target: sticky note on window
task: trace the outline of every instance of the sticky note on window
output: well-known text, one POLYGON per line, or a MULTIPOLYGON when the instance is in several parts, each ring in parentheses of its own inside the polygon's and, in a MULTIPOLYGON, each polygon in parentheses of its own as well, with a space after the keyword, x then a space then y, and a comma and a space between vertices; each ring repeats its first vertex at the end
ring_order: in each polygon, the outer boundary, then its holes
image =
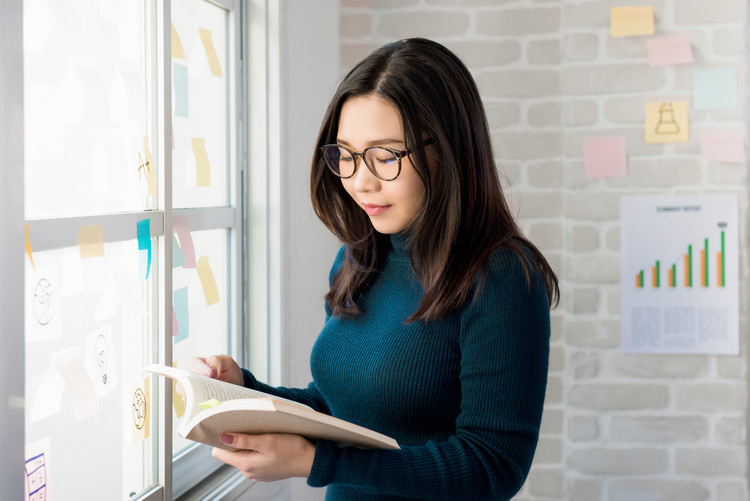
POLYGON ((172 268, 177 268, 185 265, 185 259, 177 239, 173 233, 172 238, 172 268))
POLYGON ((214 76, 222 76, 222 69, 215 49, 212 40, 212 32, 209 30, 204 28, 200 28, 199 33, 201 41, 205 50, 211 72, 214 76))
POLYGON ((78 243, 81 259, 104 256, 103 242, 102 225, 93 225, 91 226, 82 227, 78 229, 78 243))
POLYGON ((736 73, 734 68, 712 68, 708 69, 694 69, 694 87, 693 91, 694 107, 696 110, 707 109, 729 109, 738 107, 737 86, 736 73))
POLYGON ((33 258, 29 232, 29 226, 27 223, 25 226, 25 251, 29 258, 32 266, 36 272, 36 266, 35 266, 33 258))
POLYGON ((151 404, 149 378, 147 377, 137 385, 132 386, 127 396, 129 400, 128 405, 124 406, 125 420, 130 423, 131 435, 131 444, 135 444, 144 440, 150 436, 151 404))
POLYGON ((621 136, 603 136, 586 138, 583 143, 585 174, 586 178, 604 178, 621 177, 626 175, 626 147, 625 138, 621 136))
POLYGON ((675 65, 692 63, 694 59, 691 44, 687 37, 683 36, 671 36, 669 37, 654 38, 647 40, 647 46, 649 62, 651 66, 671 65, 675 65))
POLYGON ((205 146, 205 138, 191 138, 192 148, 196 164, 196 186, 210 186, 211 181, 210 174, 210 168, 208 156, 205 146))
POLYGON ((199 404, 200 407, 204 409, 208 409, 220 404, 221 402, 215 399, 210 399, 208 400, 203 402, 199 404))
POLYGON ((141 266, 140 277, 144 279, 148 279, 150 272, 152 251, 151 246, 150 219, 145 219, 137 222, 137 235, 141 266))
POLYGON ((188 338, 189 334, 189 318, 188 295, 188 287, 184 287, 173 291, 173 312, 177 327, 177 333, 174 337, 173 342, 177 343, 188 338))
POLYGON ((181 40, 177 31, 173 23, 171 25, 171 44, 172 58, 181 59, 186 59, 184 49, 181 40))
POLYGON ((217 287, 214 276, 209 264, 208 257, 204 256, 199 258, 196 264, 196 267, 204 293, 205 295, 206 303, 209 307, 212 304, 219 302, 219 296, 217 287))
POLYGON ((174 109, 174 115, 178 117, 189 118, 189 105, 188 82, 188 70, 186 65, 178 63, 173 63, 173 73, 172 71, 173 81, 174 109))
POLYGON ((148 136, 143 136, 143 144, 146 163, 146 174, 148 185, 148 195, 157 195, 157 183, 158 181, 156 168, 151 153, 148 136))
POLYGON ((701 135, 700 140, 701 154, 704 159, 711 162, 720 162, 744 164, 746 161, 746 156, 744 144, 743 134, 739 132, 728 132, 706 132, 701 135))
POLYGON ((668 143, 687 142, 689 138, 688 102, 657 102, 655 103, 646 103, 645 141, 648 143, 668 143))
POLYGON ((187 223, 187 219, 182 217, 175 217, 173 221, 173 230, 178 236, 180 244, 180 248, 183 258, 185 268, 195 268, 195 254, 193 240, 187 223))
POLYGON ((654 15, 652 6, 625 6, 610 8, 611 37, 620 37, 650 35, 654 33, 654 15))

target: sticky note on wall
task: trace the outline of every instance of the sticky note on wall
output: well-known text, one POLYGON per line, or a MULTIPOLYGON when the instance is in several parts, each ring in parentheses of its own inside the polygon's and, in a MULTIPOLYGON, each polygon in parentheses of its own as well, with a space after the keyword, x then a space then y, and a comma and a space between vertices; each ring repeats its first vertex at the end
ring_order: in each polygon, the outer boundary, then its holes
POLYGON ((173 63, 173 80, 174 110, 174 115, 178 117, 189 118, 189 104, 188 81, 188 69, 186 65, 178 63, 173 63))
POLYGON ((181 59, 186 59, 184 49, 181 40, 177 31, 173 23, 171 25, 171 44, 172 58, 181 59))
POLYGON ((78 229, 78 243, 81 259, 92 257, 104 256, 102 225, 93 225, 91 226, 82 227, 78 229))
POLYGON ((196 264, 196 267, 205 296, 206 304, 209 305, 219 302, 219 295, 214 276, 209 264, 208 257, 204 256, 199 258, 196 264))
POLYGON ((601 136, 586 138, 583 143, 585 174, 586 178, 604 178, 621 177, 626 175, 626 145, 624 136, 601 136))
POLYGON ((654 14, 652 6, 626 6, 622 7, 614 7, 610 9, 611 37, 620 37, 650 35, 654 33, 654 14))
POLYGON ((689 138, 688 102, 654 102, 646 104, 645 142, 650 143, 666 143, 687 142, 689 138))
POLYGON ((704 159, 711 162, 720 162, 744 164, 746 161, 746 156, 743 138, 743 133, 734 131, 729 131, 725 132, 706 132, 701 135, 700 140, 701 154, 704 159))
POLYGON ((732 109, 738 106, 736 73, 734 68, 708 68, 706 69, 695 69, 693 76, 693 89, 694 107, 697 110, 708 109, 732 109))
POLYGON ((189 336, 189 318, 188 295, 188 287, 184 287, 173 291, 173 321, 176 321, 177 329, 178 331, 173 340, 175 344, 185 339, 189 336))
POLYGON ((210 166, 208 156, 205 146, 205 138, 191 138, 192 148, 196 164, 196 186, 211 186, 210 166))
POLYGON ((214 46, 212 40, 212 33, 210 30, 203 28, 199 29, 200 38, 205 50, 211 72, 214 76, 223 76, 221 66, 214 46))
POLYGON ((177 235, 179 239, 181 253, 183 258, 183 263, 185 268, 195 268, 195 254, 192 236, 188 227, 187 219, 183 217, 174 217, 174 223, 173 230, 177 235))
POLYGON ((691 44, 687 37, 683 36, 672 36, 668 37, 654 38, 647 40, 647 47, 650 66, 671 65, 686 64, 694 62, 693 53, 691 44))

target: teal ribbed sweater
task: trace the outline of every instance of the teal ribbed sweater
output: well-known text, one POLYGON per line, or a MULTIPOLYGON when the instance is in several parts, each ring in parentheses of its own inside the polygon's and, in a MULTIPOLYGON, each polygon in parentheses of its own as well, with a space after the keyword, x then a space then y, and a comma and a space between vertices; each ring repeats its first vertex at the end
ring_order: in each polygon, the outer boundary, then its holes
MULTIPOLYGON (((546 385, 549 348, 549 305, 541 277, 536 274, 529 288, 517 255, 503 247, 493 252, 485 268, 486 274, 478 297, 463 308, 438 321, 404 323, 420 302, 422 291, 400 237, 391 236, 392 246, 376 281, 357 301, 364 313, 352 320, 329 316, 312 350, 311 367, 314 381, 305 389, 273 388, 259 382, 245 370, 245 385, 305 403, 316 409, 396 438, 402 450, 365 450, 318 440, 309 485, 328 486, 327 501, 424 499, 431 500, 507 500, 517 492, 526 478, 537 442, 546 385)), ((343 247, 332 266, 332 276, 343 260, 343 247)))

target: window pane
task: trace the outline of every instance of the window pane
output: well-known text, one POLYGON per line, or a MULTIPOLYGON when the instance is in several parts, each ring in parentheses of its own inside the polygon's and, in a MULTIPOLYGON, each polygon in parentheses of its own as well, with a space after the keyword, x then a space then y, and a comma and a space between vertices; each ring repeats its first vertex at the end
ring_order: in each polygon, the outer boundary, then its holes
POLYGON ((128 500, 132 493, 139 493, 156 482, 156 466, 153 459, 157 444, 158 425, 152 410, 157 399, 156 388, 150 386, 142 370, 152 357, 150 310, 152 278, 140 278, 140 255, 136 241, 102 245, 104 255, 82 259, 79 247, 34 253, 34 266, 27 259, 25 308, 26 336, 26 432, 27 458, 38 458, 27 464, 27 479, 35 486, 44 486, 44 499, 66 499, 83 488, 96 494, 97 499, 128 500), (107 464, 108 475, 91 474, 100 470, 103 459, 107 464))
POLYGON ((174 141, 173 148, 173 203, 175 208, 225 206, 228 202, 229 133, 228 92, 228 15, 226 11, 203 0, 185 0, 172 3, 172 70, 173 91, 172 100, 174 141))
MULTIPOLYGON (((229 308, 231 303, 228 293, 228 275, 230 271, 228 266, 227 251, 228 229, 191 232, 195 253, 195 267, 191 267, 189 252, 178 251, 184 259, 176 259, 176 265, 185 260, 184 266, 173 269, 174 296, 173 300, 177 331, 173 329, 174 343, 173 358, 179 367, 186 368, 186 363, 190 357, 229 353, 230 346, 229 308)), ((194 443, 181 439, 175 432, 173 450, 175 454, 194 443)), ((179 419, 175 409, 175 424, 179 419)), ((184 247, 182 234, 180 244, 184 247)))
POLYGON ((150 142, 147 111, 145 25, 144 1, 112 0, 92 3, 73 0, 24 0, 25 167, 25 211, 27 217, 57 216, 154 208, 156 184, 149 185, 146 175, 152 163, 144 143, 150 142))

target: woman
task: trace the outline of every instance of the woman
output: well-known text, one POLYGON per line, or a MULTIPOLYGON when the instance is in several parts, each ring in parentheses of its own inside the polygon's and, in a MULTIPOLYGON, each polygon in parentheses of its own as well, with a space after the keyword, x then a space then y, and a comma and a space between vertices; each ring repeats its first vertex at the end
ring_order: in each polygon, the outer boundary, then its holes
POLYGON ((313 486, 328 486, 328 500, 443 499, 451 500, 510 499, 521 487, 529 470, 537 441, 546 385, 549 344, 549 309, 559 296, 556 276, 537 248, 522 236, 504 198, 495 164, 484 110, 474 81, 464 64, 442 45, 425 39, 408 39, 386 45, 369 55, 344 78, 325 113, 312 166, 311 184, 313 207, 322 221, 343 243, 330 272, 330 289, 326 297, 326 321, 311 354, 312 383, 305 389, 274 388, 261 383, 226 355, 193 360, 193 371, 291 399, 397 439, 401 450, 357 449, 321 440, 314 443, 296 435, 224 435, 221 440, 243 450, 235 452, 214 449, 214 455, 252 478, 266 481, 301 475, 313 486))

